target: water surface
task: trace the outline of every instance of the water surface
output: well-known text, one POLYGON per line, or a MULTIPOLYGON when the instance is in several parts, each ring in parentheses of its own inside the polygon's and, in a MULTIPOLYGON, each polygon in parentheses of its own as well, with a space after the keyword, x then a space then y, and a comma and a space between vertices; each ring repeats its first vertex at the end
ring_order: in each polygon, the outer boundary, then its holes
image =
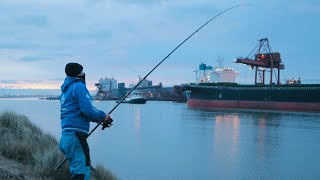
MULTIPOLYGON (((277 111, 246 110, 226 109, 190 109, 184 103, 162 102, 148 102, 143 105, 122 104, 113 112, 114 126, 101 132, 101 128, 97 129, 88 140, 90 145, 92 160, 93 165, 102 164, 112 171, 121 179, 246 179, 320 179, 320 170, 319 166, 320 158, 320 113, 289 112, 277 111)), ((59 101, 50 101, 30 99, 26 100, 0 100, 0 111, 12 110, 25 115, 44 130, 59 139, 60 135, 59 101)), ((108 111, 117 104, 113 101, 94 102, 95 107, 108 111)), ((91 127, 95 126, 94 122, 91 127)))

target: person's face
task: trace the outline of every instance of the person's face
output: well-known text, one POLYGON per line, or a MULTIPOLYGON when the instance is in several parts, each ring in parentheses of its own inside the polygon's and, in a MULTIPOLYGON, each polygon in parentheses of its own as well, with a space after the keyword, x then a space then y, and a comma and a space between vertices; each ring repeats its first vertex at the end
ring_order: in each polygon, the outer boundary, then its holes
POLYGON ((84 80, 85 82, 85 73, 83 71, 77 76, 80 78, 84 80))

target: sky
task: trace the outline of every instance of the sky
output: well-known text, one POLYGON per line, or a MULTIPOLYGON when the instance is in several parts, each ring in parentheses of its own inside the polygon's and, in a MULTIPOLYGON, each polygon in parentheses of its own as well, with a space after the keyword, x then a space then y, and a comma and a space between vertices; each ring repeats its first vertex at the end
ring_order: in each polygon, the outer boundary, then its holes
POLYGON ((66 75, 64 71, 65 65, 69 62, 77 62, 83 65, 89 89, 95 89, 94 84, 102 77, 113 77, 119 82, 131 83, 136 82, 138 76, 144 76, 159 62, 187 37, 208 20, 227 8, 240 4, 250 4, 254 6, 244 6, 230 10, 215 19, 192 37, 173 54, 148 77, 155 85, 161 82, 165 86, 195 82, 195 68, 202 62, 214 66, 218 64, 217 59, 224 59, 223 66, 233 68, 241 73, 237 79, 239 83, 254 83, 254 71, 247 66, 234 63, 234 59, 241 56, 246 57, 258 43, 260 38, 268 38, 274 52, 280 52, 285 68, 281 73, 281 82, 290 77, 301 78, 302 83, 320 83, 320 60, 319 56, 320 28, 320 0, 270 0, 266 1, 222 0, 67 0, 0 0, 0 88, 16 88, 59 89, 66 75))

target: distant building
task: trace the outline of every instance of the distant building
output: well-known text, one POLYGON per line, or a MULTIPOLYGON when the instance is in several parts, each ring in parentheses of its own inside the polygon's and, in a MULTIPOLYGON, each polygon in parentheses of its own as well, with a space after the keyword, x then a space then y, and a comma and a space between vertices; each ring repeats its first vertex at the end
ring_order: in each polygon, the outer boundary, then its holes
POLYGON ((97 93, 94 98, 97 99, 113 99, 117 98, 118 94, 118 87, 117 80, 116 80, 113 78, 100 78, 97 84, 96 82, 95 85, 98 88, 97 93))
POLYGON ((118 81, 113 78, 100 78, 98 82, 99 83, 94 84, 98 87, 99 90, 106 92, 111 92, 116 89, 118 89, 117 82, 118 81))
POLYGON ((125 83, 118 83, 118 93, 117 97, 122 97, 126 95, 127 90, 125 86, 125 83))
MULTIPOLYGON (((153 85, 152 81, 145 79, 140 83, 139 87, 143 88, 146 87, 152 87, 153 86, 152 83, 153 85)), ((130 88, 134 87, 136 84, 130 84, 129 87, 130 88)), ((139 76, 138 81, 139 82, 140 82, 142 78, 139 76)))
POLYGON ((118 83, 118 89, 120 90, 121 89, 125 89, 125 83, 118 83))
MULTIPOLYGON (((181 100, 185 101, 187 99, 186 98, 183 94, 183 90, 181 86, 169 87, 163 87, 162 82, 157 85, 153 85, 152 81, 145 79, 139 85, 136 89, 136 90, 149 100, 177 100, 177 101, 181 100)), ((94 97, 94 99, 99 100, 111 100, 120 99, 124 97, 132 88, 136 86, 134 83, 129 85, 129 87, 125 87, 125 83, 118 83, 117 85, 117 81, 113 78, 100 78, 100 79, 95 85, 98 89, 97 93, 94 97)), ((141 81, 141 77, 138 78, 139 82, 141 81)))
POLYGON ((140 87, 151 87, 152 85, 152 81, 146 79, 144 80, 143 80, 139 86, 140 87))

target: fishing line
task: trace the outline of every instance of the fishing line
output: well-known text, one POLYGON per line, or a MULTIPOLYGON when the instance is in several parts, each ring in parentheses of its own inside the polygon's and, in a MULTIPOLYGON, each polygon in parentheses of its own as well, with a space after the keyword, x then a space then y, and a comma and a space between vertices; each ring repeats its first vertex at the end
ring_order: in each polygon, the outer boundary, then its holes
MULTIPOLYGON (((219 13, 210 19, 201 26, 184 40, 176 47, 165 57, 148 73, 126 94, 120 101, 118 101, 117 105, 116 105, 110 110, 108 114, 110 114, 129 96, 147 77, 159 66, 168 58, 169 58, 171 54, 172 54, 182 45, 195 34, 205 26, 213 20, 222 14, 232 9, 237 8, 243 6, 253 6, 250 4, 241 4, 229 8, 219 13)), ((100 121, 92 130, 88 135, 88 137, 103 123, 104 123, 103 126, 102 131, 105 127, 109 127, 113 124, 109 124, 109 122, 106 124, 102 121, 100 121)), ((67 158, 65 158, 55 169, 56 172, 67 160, 67 158)))

